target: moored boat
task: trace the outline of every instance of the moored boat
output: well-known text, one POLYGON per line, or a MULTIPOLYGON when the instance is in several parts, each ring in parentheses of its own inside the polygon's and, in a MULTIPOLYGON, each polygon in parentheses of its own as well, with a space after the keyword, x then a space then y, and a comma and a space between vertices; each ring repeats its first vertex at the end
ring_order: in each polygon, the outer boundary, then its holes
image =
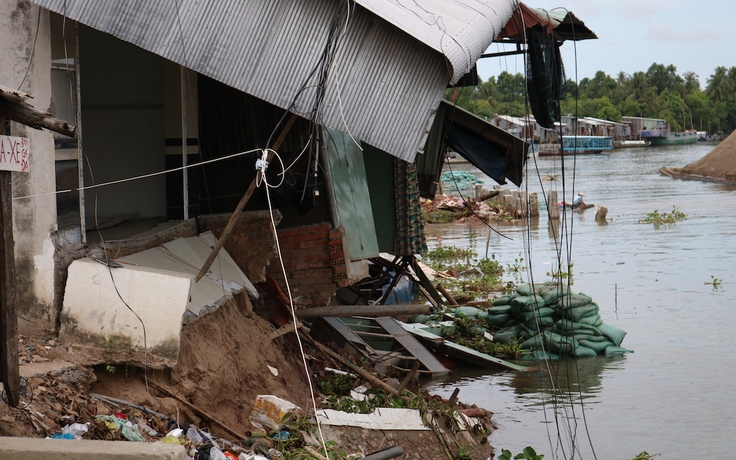
POLYGON ((613 138, 610 136, 562 136, 562 145, 558 144, 543 144, 538 146, 538 155, 541 156, 565 155, 574 154, 598 154, 607 151, 613 150, 613 138))
POLYGON ((642 131, 641 137, 650 141, 653 147, 657 147, 663 145, 672 145, 693 144, 698 141, 698 132, 694 130, 683 131, 675 133, 663 130, 653 130, 649 131, 642 131))

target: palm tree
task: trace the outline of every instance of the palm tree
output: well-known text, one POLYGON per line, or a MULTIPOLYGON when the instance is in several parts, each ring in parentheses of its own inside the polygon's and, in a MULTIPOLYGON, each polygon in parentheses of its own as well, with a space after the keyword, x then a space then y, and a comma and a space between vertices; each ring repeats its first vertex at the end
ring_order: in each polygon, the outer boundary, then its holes
POLYGON ((700 84, 698 76, 695 72, 688 71, 683 74, 684 80, 685 95, 693 93, 696 89, 700 89, 700 84))
POLYGON ((620 87, 624 87, 629 78, 628 74, 624 71, 620 71, 617 76, 616 80, 620 87))
POLYGON ((636 102, 641 102, 645 95, 649 87, 647 76, 644 72, 639 71, 634 73, 627 81, 628 96, 636 102))
POLYGON ((720 66, 715 69, 714 75, 707 79, 706 94, 709 98, 715 102, 721 102, 725 101, 730 93, 730 86, 728 78, 728 73, 726 67, 720 66))

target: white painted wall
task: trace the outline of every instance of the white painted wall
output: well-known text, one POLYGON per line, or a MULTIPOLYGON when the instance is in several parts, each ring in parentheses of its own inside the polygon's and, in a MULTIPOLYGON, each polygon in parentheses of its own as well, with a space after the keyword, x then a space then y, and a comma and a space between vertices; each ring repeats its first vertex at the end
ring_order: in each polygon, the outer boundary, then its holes
MULTIPOLYGON (((26 199, 14 199, 13 205, 16 270, 17 310, 21 316, 53 325, 54 317, 53 305, 54 287, 54 246, 50 238, 56 227, 56 201, 53 193, 26 199)), ((48 12, 37 7, 24 0, 0 0, 0 28, 3 32, 0 41, 0 84, 29 93, 34 97, 28 101, 39 110, 48 111, 51 105, 49 17, 48 12)), ((15 197, 44 194, 55 191, 54 149, 52 134, 13 123, 11 127, 11 135, 30 138, 30 173, 13 173, 13 193, 15 197)))

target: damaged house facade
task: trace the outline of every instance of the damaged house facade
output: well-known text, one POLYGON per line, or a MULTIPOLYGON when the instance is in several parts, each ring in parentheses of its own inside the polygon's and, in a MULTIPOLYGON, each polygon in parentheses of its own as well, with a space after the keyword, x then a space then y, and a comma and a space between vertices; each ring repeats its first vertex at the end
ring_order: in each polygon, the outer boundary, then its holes
POLYGON ((20 319, 44 328, 114 338, 123 328, 129 336, 141 335, 115 291, 119 289, 150 306, 149 346, 175 359, 176 345, 170 343, 187 311, 195 315, 230 289, 246 288, 255 298, 259 292, 251 285, 273 279, 285 287, 272 227, 275 223, 287 277, 298 307, 335 304, 335 290, 368 276, 367 260, 385 251, 399 256, 421 253, 425 247, 418 198, 433 195, 447 146, 464 153, 496 181, 520 183, 527 145, 516 138, 441 99, 444 91, 474 69, 475 62, 502 31, 518 5, 513 1, 431 3, 423 8, 389 0, 253 2, 97 2, 82 0, 1 1, 4 10, 0 84, 34 96, 27 100, 39 111, 75 127, 74 137, 9 122, 5 134, 30 139, 30 171, 13 176, 13 213, 17 311, 20 319), (223 233, 224 248, 198 288, 198 272, 223 233), (269 153, 266 183, 248 193, 269 153), (91 309, 75 315, 75 304, 91 309), (108 284, 113 270, 119 283, 108 284))

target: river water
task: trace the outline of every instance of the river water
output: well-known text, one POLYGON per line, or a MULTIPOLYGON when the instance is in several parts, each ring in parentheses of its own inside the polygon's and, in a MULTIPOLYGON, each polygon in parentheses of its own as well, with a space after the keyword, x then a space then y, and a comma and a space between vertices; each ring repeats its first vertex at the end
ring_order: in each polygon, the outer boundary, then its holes
MULTIPOLYGON (((682 167, 712 151, 713 145, 681 146, 614 150, 612 154, 571 156, 564 159, 565 197, 570 201, 573 189, 584 192, 586 203, 608 207, 607 224, 595 221, 595 209, 567 214, 561 238, 555 239, 545 217, 529 225, 503 224, 495 227, 505 238, 478 223, 431 225, 426 229, 430 249, 444 244, 473 248, 482 258, 486 253, 507 267, 523 260, 522 280, 546 281, 558 262, 558 245, 562 242, 562 262, 572 261, 572 291, 587 293, 599 304, 602 321, 628 332, 622 346, 635 351, 622 357, 550 362, 550 372, 496 372, 485 370, 454 373, 449 379, 428 383, 427 390, 447 397, 459 386, 460 400, 492 410, 498 428, 489 439, 498 452, 506 448, 516 455, 529 445, 548 459, 628 459, 644 451, 664 459, 701 459, 732 458, 736 453, 736 321, 734 264, 736 260, 736 188, 712 183, 675 180, 658 174, 661 166, 682 167), (670 212, 675 208, 688 216, 686 220, 656 228, 651 224, 640 223, 651 211, 670 212)), ((562 195, 562 163, 559 157, 543 157, 530 160, 523 189, 533 192, 556 190, 562 195), (556 180, 538 180, 546 175, 556 180)), ((495 183, 470 166, 459 167, 475 174, 490 189, 495 183)))

